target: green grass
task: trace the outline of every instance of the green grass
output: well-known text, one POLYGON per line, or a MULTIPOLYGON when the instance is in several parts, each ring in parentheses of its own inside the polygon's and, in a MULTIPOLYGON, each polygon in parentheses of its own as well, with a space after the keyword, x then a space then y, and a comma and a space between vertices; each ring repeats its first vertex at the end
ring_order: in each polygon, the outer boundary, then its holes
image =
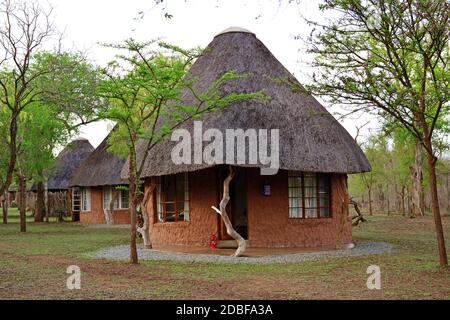
POLYGON ((57 222, 57 219, 52 217, 49 222, 35 223, 32 217, 27 217, 27 232, 23 233, 19 232, 18 217, 17 210, 13 209, 8 217, 9 224, 0 226, 0 232, 2 241, 15 244, 5 251, 19 252, 24 255, 43 254, 50 254, 67 256, 80 257, 85 253, 93 251, 97 249, 114 245, 125 244, 129 238, 129 234, 128 229, 118 228, 95 228, 76 223, 68 222, 57 222))
MULTIPOLYGON (((129 228, 97 228, 71 222, 57 223, 55 219, 48 223, 35 223, 28 217, 27 233, 19 233, 18 212, 12 209, 8 225, 0 225, 0 298, 103 299, 163 299, 182 298, 281 299, 326 298, 353 299, 357 298, 374 299, 407 299, 411 298, 428 299, 450 299, 450 271, 439 269, 432 217, 410 219, 399 216, 378 216, 368 217, 369 221, 353 230, 353 237, 356 242, 381 241, 392 243, 395 247, 395 253, 389 254, 343 258, 301 263, 251 265, 241 264, 234 265, 222 263, 188 263, 165 261, 142 261, 139 266, 131 265, 124 261, 109 261, 86 258, 86 253, 114 245, 129 244, 129 228), (82 270, 82 290, 65 290, 66 275, 65 270, 69 264, 79 265, 82 270), (382 290, 368 290, 366 286, 366 268, 373 264, 380 265, 382 272, 382 290)), ((450 219, 446 217, 443 222, 446 235, 450 233, 450 219)))

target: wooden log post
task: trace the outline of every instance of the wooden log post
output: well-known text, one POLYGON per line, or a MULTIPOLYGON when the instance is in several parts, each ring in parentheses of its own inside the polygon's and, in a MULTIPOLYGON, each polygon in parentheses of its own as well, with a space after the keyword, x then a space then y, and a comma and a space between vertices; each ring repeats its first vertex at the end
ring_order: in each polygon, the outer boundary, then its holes
POLYGON ((229 185, 235 174, 233 169, 230 165, 229 170, 230 170, 229 174, 224 181, 223 186, 223 195, 222 199, 220 203, 220 210, 214 206, 211 208, 218 213, 221 217, 226 227, 227 232, 233 239, 237 241, 238 247, 233 256, 238 257, 243 255, 246 249, 247 244, 244 238, 234 229, 226 211, 226 207, 230 199, 229 192, 229 185))
POLYGON ((153 193, 156 187, 156 184, 152 181, 151 185, 144 194, 144 196, 141 202, 140 206, 142 218, 143 221, 142 226, 137 225, 137 231, 141 234, 144 244, 145 247, 149 249, 152 248, 149 231, 149 221, 148 216, 147 207, 149 200, 153 197, 153 193))
POLYGON ((113 213, 114 209, 114 204, 117 199, 119 195, 120 191, 116 190, 112 187, 111 188, 111 195, 109 203, 107 208, 104 208, 104 212, 106 224, 109 225, 115 224, 114 223, 113 213))

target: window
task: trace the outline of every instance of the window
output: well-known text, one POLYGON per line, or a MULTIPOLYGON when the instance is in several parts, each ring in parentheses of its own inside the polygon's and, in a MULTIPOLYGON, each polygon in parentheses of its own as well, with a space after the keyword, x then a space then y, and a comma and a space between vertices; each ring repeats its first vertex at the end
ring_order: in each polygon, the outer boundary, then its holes
POLYGON ((118 192, 119 192, 119 194, 116 198, 114 204, 114 209, 128 209, 129 207, 129 194, 128 190, 121 189, 116 191, 115 187, 108 186, 104 186, 106 187, 103 187, 103 208, 109 208, 109 206, 111 199, 113 195, 113 191, 118 192))
POLYGON ((80 189, 78 188, 73 188, 72 191, 72 211, 75 212, 79 212, 81 209, 81 200, 80 189))
POLYGON ((330 176, 327 174, 290 171, 288 175, 289 209, 289 218, 321 218, 330 217, 330 176))
POLYGON ((128 209, 129 207, 129 194, 128 190, 125 190, 121 189, 120 192, 120 202, 119 207, 122 209, 128 209))
POLYGON ((82 188, 81 191, 81 205, 82 211, 91 211, 91 195, 90 188, 82 188))
POLYGON ((189 221, 189 202, 188 179, 187 173, 158 177, 157 182, 157 222, 168 222, 189 221))

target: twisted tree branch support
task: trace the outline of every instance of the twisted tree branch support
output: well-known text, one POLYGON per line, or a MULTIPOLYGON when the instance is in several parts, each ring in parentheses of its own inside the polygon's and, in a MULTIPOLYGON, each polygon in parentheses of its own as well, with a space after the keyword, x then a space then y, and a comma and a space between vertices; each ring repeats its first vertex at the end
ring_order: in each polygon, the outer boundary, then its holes
POLYGON ((353 198, 350 198, 349 203, 349 204, 353 205, 355 210, 357 214, 354 216, 352 216, 352 220, 354 220, 352 223, 353 226, 358 226, 360 223, 368 221, 363 217, 363 215, 358 204, 353 198))
POLYGON ((144 244, 145 247, 149 249, 153 247, 152 246, 149 234, 149 222, 147 210, 147 206, 148 202, 151 198, 153 196, 153 192, 156 186, 156 184, 152 182, 151 186, 147 190, 144 195, 143 199, 140 206, 141 208, 141 213, 143 222, 142 226, 137 225, 137 231, 141 234, 144 244))
POLYGON ((118 197, 120 191, 116 190, 112 187, 111 193, 111 197, 110 200, 108 204, 108 208, 104 208, 104 212, 106 224, 109 225, 113 225, 114 223, 113 213, 114 209, 114 204, 118 197))
POLYGON ((216 207, 212 205, 212 209, 218 213, 221 217, 226 227, 227 232, 233 239, 237 241, 238 247, 233 256, 238 257, 243 255, 246 249, 247 244, 244 238, 240 235, 236 231, 233 227, 231 222, 226 211, 226 207, 230 199, 229 192, 229 185, 235 174, 233 169, 230 165, 230 173, 224 181, 223 186, 223 195, 222 199, 220 203, 220 210, 216 207))

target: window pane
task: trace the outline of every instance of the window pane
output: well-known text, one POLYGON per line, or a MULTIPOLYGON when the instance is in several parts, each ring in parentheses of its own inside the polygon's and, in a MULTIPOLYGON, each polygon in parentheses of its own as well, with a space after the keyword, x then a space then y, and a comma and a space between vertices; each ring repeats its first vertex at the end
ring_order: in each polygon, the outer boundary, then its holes
POLYGON ((80 211, 81 207, 81 200, 80 189, 78 188, 74 188, 73 191, 72 196, 72 200, 73 208, 72 206, 73 211, 77 212, 80 211))
POLYGON ((302 197, 303 192, 302 189, 302 181, 301 172, 289 171, 288 174, 288 188, 289 210, 289 218, 302 218, 303 211, 302 206, 303 206, 302 197))
POLYGON ((157 192, 157 214, 158 222, 164 222, 163 208, 162 199, 162 192, 161 181, 161 177, 157 177, 156 180, 156 184, 157 184, 156 188, 157 192))
POLYGON ((324 207, 326 208, 320 208, 320 217, 329 217, 329 207, 324 207))
POLYGON ((170 222, 179 221, 185 221, 189 220, 189 205, 187 173, 165 176, 158 179, 157 192, 157 201, 158 221, 161 222, 165 220, 170 222))
POLYGON ((128 209, 129 207, 129 194, 128 190, 122 190, 120 191, 121 201, 121 208, 124 209, 128 209))
POLYGON ((328 207, 329 205, 329 200, 328 196, 321 196, 320 199, 320 206, 323 207, 328 207))
POLYGON ((302 216, 302 208, 297 208, 293 207, 289 209, 289 217, 292 218, 301 218, 302 216))
POLYGON ((303 218, 303 209, 305 218, 318 218, 318 214, 321 217, 326 217, 330 216, 330 211, 329 207, 330 203, 330 175, 327 174, 304 172, 302 181, 302 172, 289 171, 288 176, 289 218, 303 218), (318 213, 318 206, 320 207, 318 213))
POLYGON ((305 211, 306 218, 317 218, 317 209, 315 208, 306 208, 305 211))
POLYGON ((110 195, 111 189, 110 187, 103 187, 103 208, 106 209, 109 207, 110 199, 111 193, 110 195))

